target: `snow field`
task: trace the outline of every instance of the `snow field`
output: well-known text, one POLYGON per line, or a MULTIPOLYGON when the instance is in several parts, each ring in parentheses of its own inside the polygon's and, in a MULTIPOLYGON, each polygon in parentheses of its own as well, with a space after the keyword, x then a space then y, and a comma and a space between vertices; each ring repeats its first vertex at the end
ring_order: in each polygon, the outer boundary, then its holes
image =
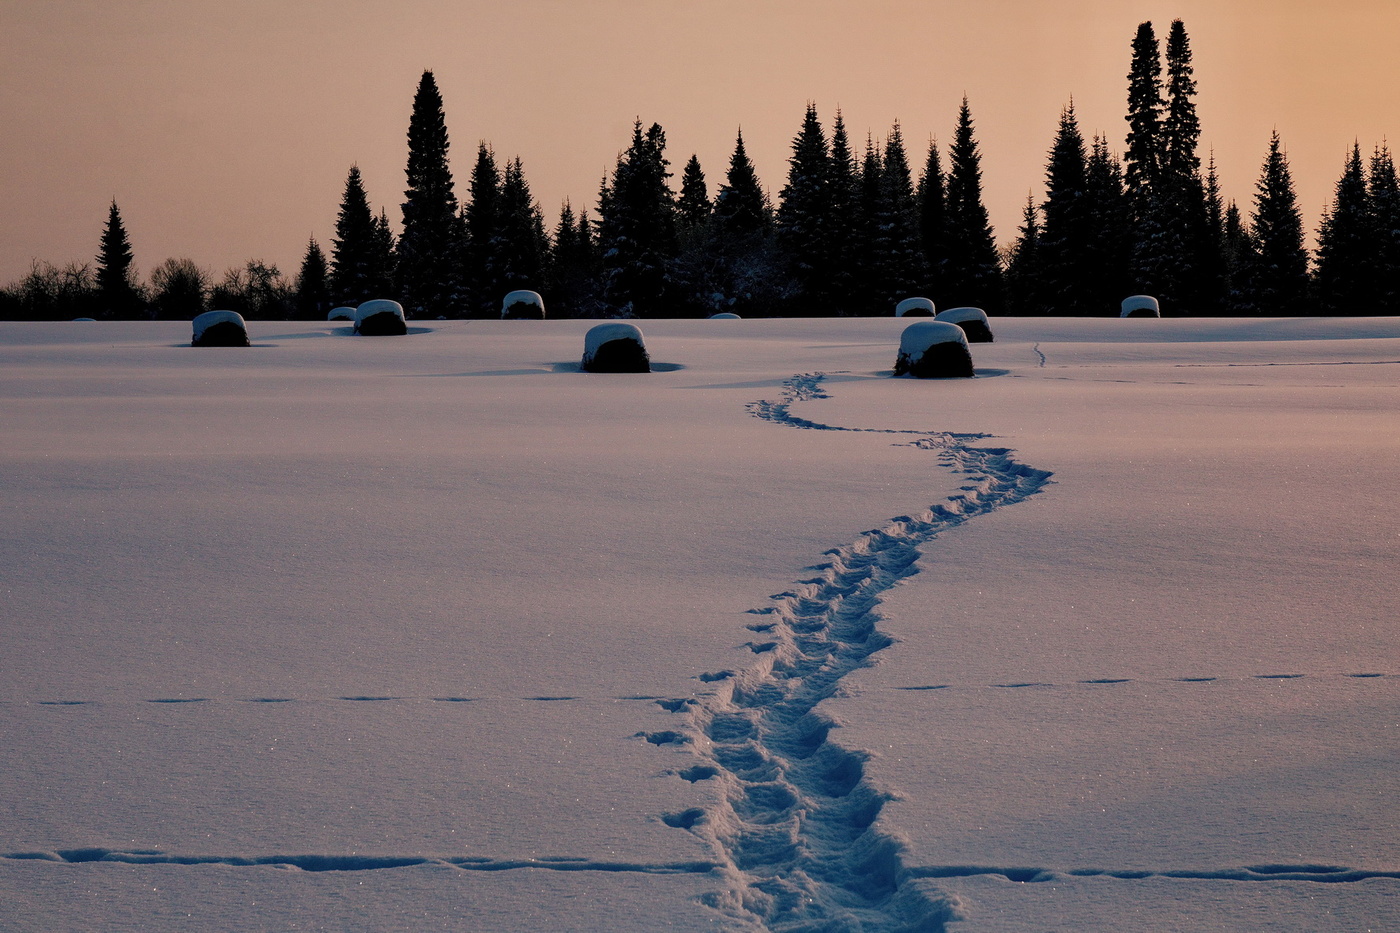
POLYGON ((369 929, 836 929, 1029 930, 1385 928, 1395 923, 1394 731, 1397 727, 1393 483, 1400 327, 1393 321, 997 321, 998 343, 974 348, 975 380, 889 379, 900 320, 833 321, 647 322, 653 374, 578 373, 585 322, 439 322, 394 341, 348 340, 349 326, 252 322, 249 350, 188 349, 186 324, 5 325, 0 334, 7 445, 0 454, 8 624, 0 637, 0 738, 25 754, 0 780, 0 888, 28 931, 102 926, 369 929))

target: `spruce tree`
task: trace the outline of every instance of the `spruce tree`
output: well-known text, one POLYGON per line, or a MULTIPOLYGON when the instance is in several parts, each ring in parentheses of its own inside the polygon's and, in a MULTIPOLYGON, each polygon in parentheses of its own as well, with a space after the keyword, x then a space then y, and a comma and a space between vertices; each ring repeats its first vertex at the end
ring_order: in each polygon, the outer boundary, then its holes
POLYGON ((1308 288, 1308 264, 1301 213, 1298 208, 1289 166, 1276 130, 1272 135, 1269 150, 1256 188, 1255 209, 1252 216, 1252 237, 1254 249, 1253 299, 1261 313, 1286 316, 1305 313, 1308 288))
POLYGON ((1321 224, 1319 232, 1315 284, 1321 312, 1329 314, 1358 314, 1373 313, 1376 305, 1374 277, 1377 255, 1377 240, 1373 235, 1367 179, 1358 142, 1354 143, 1341 176, 1336 184, 1333 201, 1321 224))
POLYGON ((425 71, 416 90, 408 131, 407 187, 403 204, 403 228, 398 243, 398 271, 405 313, 414 317, 455 316, 461 312, 460 253, 460 227, 458 209, 449 162, 449 143, 442 98, 431 71, 425 71))
POLYGON ((1049 313, 1050 308, 1046 301, 1043 277, 1043 261, 1041 227, 1033 196, 1028 195, 1018 238, 1012 250, 1007 271, 1007 292, 1006 307, 1009 314, 1036 315, 1049 313))
POLYGON ((1232 315, 1244 315, 1258 313, 1253 280, 1256 264, 1254 260, 1255 248, 1253 240, 1237 204, 1232 200, 1225 209, 1222 231, 1222 248, 1226 277, 1225 313, 1232 315))
POLYGON ((703 226, 710 220, 713 208, 709 195, 705 176, 697 156, 693 153, 683 170, 680 195, 677 204, 677 221, 681 228, 692 231, 703 226))
POLYGON ((314 237, 309 240, 298 274, 295 289, 295 304, 298 317, 311 320, 322 319, 330 309, 329 267, 325 254, 314 237))
POLYGON ((1201 130, 1195 104, 1197 89, 1190 45, 1183 22, 1179 19, 1172 22, 1166 47, 1167 93, 1166 107, 1161 127, 1163 170, 1169 177, 1188 178, 1198 175, 1201 167, 1198 149, 1201 130))
POLYGON ((1135 219, 1140 219, 1148 209, 1147 200, 1159 181, 1164 160, 1161 133, 1162 114, 1165 106, 1162 93, 1159 47, 1151 22, 1144 22, 1139 25, 1132 46, 1126 119, 1130 125, 1127 137, 1125 187, 1133 204, 1135 219))
POLYGON ((396 255, 397 251, 397 239, 393 232, 385 209, 381 208, 380 212, 374 223, 366 277, 367 286, 372 296, 383 296, 393 293, 393 284, 397 277, 396 255))
POLYGON ((896 122, 884 142, 874 205, 872 255, 876 284, 874 297, 885 307, 892 309, 901 300, 914 295, 927 280, 915 192, 900 125, 896 122))
POLYGON ((1374 271, 1376 314, 1400 314, 1400 184, 1392 156, 1387 146, 1383 145, 1375 150, 1369 165, 1368 195, 1370 232, 1375 246, 1375 262, 1374 271))
POLYGON ((923 169, 916 192, 920 242, 922 247, 925 280, 918 290, 927 295, 935 294, 946 257, 946 181, 942 166, 940 151, 935 141, 930 140, 923 169))
POLYGON ((980 157, 968 100, 964 96, 950 153, 950 166, 947 184, 947 257, 939 297, 935 299, 940 307, 974 306, 995 314, 1001 310, 1003 298, 1002 274, 993 231, 982 199, 980 157))
POLYGON ((857 233, 852 254, 852 284, 855 291, 851 312, 858 315, 882 315, 890 313, 891 309, 883 293, 881 277, 879 216, 883 168, 883 156, 872 135, 868 133, 857 179, 855 220, 857 233))
POLYGON ((490 147, 484 141, 479 143, 477 156, 469 180, 469 198, 462 212, 464 290, 467 294, 470 314, 475 317, 493 317, 499 312, 495 305, 508 290, 504 285, 506 260, 502 254, 503 243, 504 209, 502 201, 503 178, 490 147))
POLYGON ((1062 112, 1056 137, 1049 155, 1046 173, 1047 197, 1043 207, 1044 224, 1040 239, 1041 302, 1055 314, 1080 316, 1093 313, 1095 309, 1097 279, 1100 273, 1096 267, 1092 240, 1097 233, 1088 191, 1088 158, 1072 102, 1062 112))
POLYGON ((542 275, 549 246, 541 212, 534 200, 525 177, 521 160, 517 157, 505 165, 500 192, 500 235, 501 293, 491 299, 497 307, 506 292, 518 289, 537 289, 541 287, 542 275))
POLYGON ((96 268, 97 302, 104 317, 126 319, 137 316, 142 310, 144 303, 137 284, 131 247, 117 204, 113 198, 109 208, 109 215, 101 239, 96 268))
POLYGON ((857 266, 864 249, 861 243, 862 226, 859 217, 860 176, 842 114, 838 108, 832 129, 829 194, 830 242, 832 246, 830 290, 837 314, 856 315, 859 293, 857 266))
POLYGON ((549 253, 546 299, 548 314, 552 317, 573 318, 590 316, 594 285, 597 275, 597 268, 586 211, 576 217, 569 202, 565 201, 561 208, 559 221, 556 227, 549 253))
POLYGON ((786 186, 782 190, 776 219, 779 239, 786 261, 786 266, 795 283, 797 308, 802 315, 818 316, 833 314, 836 309, 832 272, 833 254, 831 204, 831 157, 825 133, 818 119, 815 104, 809 103, 800 129, 793 141, 786 186))
POLYGON ((713 206, 713 213, 722 235, 728 237, 740 237, 769 231, 772 226, 772 210, 745 149, 741 130, 737 136, 725 183, 717 192, 713 206))
POLYGON ((669 269, 678 252, 675 199, 669 185, 669 163, 665 156, 665 132, 659 124, 653 123, 644 133, 640 119, 636 121, 631 146, 620 155, 610 180, 606 180, 599 199, 598 247, 602 254, 602 299, 619 314, 646 317, 670 314, 674 291, 669 269))
POLYGON ((1122 298, 1133 293, 1130 269, 1132 218, 1121 165, 1103 136, 1094 136, 1086 167, 1086 198, 1088 206, 1090 236, 1085 264, 1091 275, 1091 285, 1087 313, 1117 316, 1122 298))
POLYGON ((358 166, 352 165, 348 172, 344 192, 337 216, 331 250, 329 284, 331 300, 340 305, 353 307, 367 300, 388 297, 387 283, 376 280, 376 222, 371 210, 358 166))

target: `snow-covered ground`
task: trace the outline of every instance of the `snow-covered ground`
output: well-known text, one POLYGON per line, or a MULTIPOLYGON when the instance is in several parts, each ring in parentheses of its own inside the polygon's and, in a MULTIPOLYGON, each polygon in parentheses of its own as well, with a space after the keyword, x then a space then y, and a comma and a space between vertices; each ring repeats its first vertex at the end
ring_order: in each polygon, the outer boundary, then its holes
POLYGON ((411 322, 408 337, 354 338, 344 323, 248 322, 252 348, 190 348, 188 323, 0 323, 0 930, 657 931, 1352 931, 1400 929, 1400 498, 1400 320, 993 319, 996 343, 972 345, 977 379, 925 381, 889 377, 905 321, 893 319, 642 322, 654 373, 601 376, 578 371, 588 321, 411 322))

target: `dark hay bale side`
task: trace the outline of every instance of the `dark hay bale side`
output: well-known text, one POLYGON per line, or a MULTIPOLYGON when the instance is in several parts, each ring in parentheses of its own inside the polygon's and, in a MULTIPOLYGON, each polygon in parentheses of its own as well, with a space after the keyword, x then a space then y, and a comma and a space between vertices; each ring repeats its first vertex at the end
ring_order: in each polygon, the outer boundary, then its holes
POLYGON ((1159 318, 1160 314, 1149 308, 1139 308, 1124 313, 1121 317, 1130 318, 1159 318))
POLYGON ((199 337, 192 339, 191 347, 246 347, 250 346, 249 338, 245 329, 233 321, 222 321, 207 327, 199 337))
POLYGON ((502 319, 509 320, 545 320, 545 315, 543 307, 533 302, 517 301, 508 306, 503 312, 502 319))
POLYGON ((360 336, 399 336, 407 334, 406 322, 397 315, 391 312, 381 312, 367 317, 359 322, 356 331, 360 336))
POLYGON ((987 323, 979 320, 970 320, 968 321, 957 321, 953 322, 962 329, 969 343, 994 342, 994 337, 987 323))
POLYGON ((582 363, 582 367, 586 372, 601 373, 651 373, 649 356, 644 347, 634 339, 616 339, 605 342, 598 347, 590 361, 586 356, 582 363))
POLYGON ((920 308, 916 307, 905 311, 901 316, 904 317, 935 317, 936 315, 934 311, 927 308, 920 308))
POLYGON ((909 375, 918 378, 969 378, 975 375, 971 356, 966 346, 959 343, 948 342, 932 345, 917 360, 911 361, 905 353, 900 353, 894 369, 894 376, 909 375))

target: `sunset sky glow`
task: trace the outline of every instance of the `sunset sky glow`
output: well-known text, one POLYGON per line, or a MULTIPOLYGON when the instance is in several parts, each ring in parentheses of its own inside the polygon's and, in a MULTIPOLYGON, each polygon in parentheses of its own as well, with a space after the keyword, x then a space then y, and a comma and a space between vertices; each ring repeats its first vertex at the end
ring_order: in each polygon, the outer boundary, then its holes
POLYGON ((1400 88, 1393 51, 1400 36, 1400 5, 1390 0, 1060 0, 929 0, 803 1, 519 0, 514 3, 347 0, 189 2, 162 0, 0 0, 0 120, 7 142, 0 150, 0 285, 15 281, 37 260, 92 261, 111 197, 121 206, 141 276, 168 256, 187 256, 215 273, 258 257, 294 275, 309 236, 328 249, 347 169, 359 164, 372 203, 397 223, 404 189, 405 135, 413 93, 422 70, 433 69, 444 98, 459 197, 480 139, 503 159, 518 155, 551 229, 564 199, 592 211, 600 182, 628 141, 633 119, 663 124, 673 171, 697 153, 713 191, 723 180, 737 129, 774 200, 784 183, 791 143, 810 99, 828 128, 839 106, 858 148, 868 132, 881 140, 897 118, 916 167, 931 136, 947 147, 962 94, 968 95, 983 156, 984 197, 1001 242, 1013 239, 1027 194, 1043 197, 1044 165, 1061 108, 1073 98, 1085 135, 1102 132, 1122 151, 1130 43, 1138 22, 1151 19, 1161 40, 1173 19, 1183 19, 1193 47, 1204 158, 1215 151, 1225 195, 1248 211, 1271 131, 1277 129, 1286 145, 1308 231, 1314 232, 1353 140, 1366 152, 1400 131, 1400 88))

